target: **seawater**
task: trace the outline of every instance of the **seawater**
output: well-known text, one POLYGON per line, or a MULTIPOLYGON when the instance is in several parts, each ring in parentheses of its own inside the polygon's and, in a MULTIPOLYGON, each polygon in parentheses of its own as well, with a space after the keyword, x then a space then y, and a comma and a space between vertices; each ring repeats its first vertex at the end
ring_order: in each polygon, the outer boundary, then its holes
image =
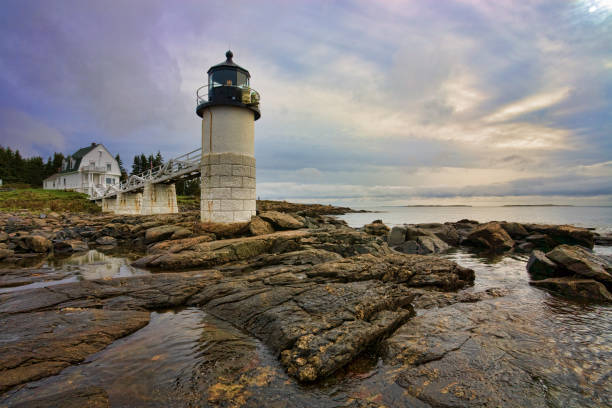
POLYGON ((471 207, 417 207, 382 206, 378 207, 362 208, 376 213, 352 213, 338 216, 344 220, 352 227, 360 227, 377 219, 381 219, 384 223, 390 226, 405 224, 454 222, 464 219, 471 219, 479 222, 498 221, 507 221, 527 223, 566 224, 589 228, 595 228, 598 233, 612 233, 612 206, 603 207, 567 206, 494 207, 477 206, 471 207))

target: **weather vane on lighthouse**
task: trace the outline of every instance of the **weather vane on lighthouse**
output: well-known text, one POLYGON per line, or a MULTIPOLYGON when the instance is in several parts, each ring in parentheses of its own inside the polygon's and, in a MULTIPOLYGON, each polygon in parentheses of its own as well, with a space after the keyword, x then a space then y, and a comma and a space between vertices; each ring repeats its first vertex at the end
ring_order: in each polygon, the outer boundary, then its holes
POLYGON ((249 221, 256 212, 256 182, 254 148, 254 121, 260 118, 259 102, 260 98, 258 93, 250 87, 250 75, 247 70, 234 63, 232 51, 227 50, 225 61, 208 69, 208 83, 197 90, 197 102, 196 113, 202 120, 201 200, 201 220, 205 222, 220 222, 224 223, 249 221))

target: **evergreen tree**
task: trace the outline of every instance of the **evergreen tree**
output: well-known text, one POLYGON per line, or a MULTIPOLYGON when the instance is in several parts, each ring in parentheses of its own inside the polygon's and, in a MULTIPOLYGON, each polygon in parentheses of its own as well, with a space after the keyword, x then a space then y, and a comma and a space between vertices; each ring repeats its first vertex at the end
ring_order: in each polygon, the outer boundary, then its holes
POLYGON ((141 171, 140 156, 134 156, 132 167, 132 171, 131 173, 132 175, 141 173, 141 171))
POLYGON ((153 167, 161 166, 163 163, 163 158, 159 150, 158 150, 153 161, 153 167))
POLYGON ((149 170, 150 166, 149 167, 149 162, 147 158, 144 154, 141 154, 140 156, 140 160, 141 172, 145 172, 145 171, 149 170))
POLYGON ((127 172, 124 167, 121 159, 119 154, 118 153, 115 157, 115 159, 118 163, 120 171, 120 182, 125 182, 127 179, 127 172))

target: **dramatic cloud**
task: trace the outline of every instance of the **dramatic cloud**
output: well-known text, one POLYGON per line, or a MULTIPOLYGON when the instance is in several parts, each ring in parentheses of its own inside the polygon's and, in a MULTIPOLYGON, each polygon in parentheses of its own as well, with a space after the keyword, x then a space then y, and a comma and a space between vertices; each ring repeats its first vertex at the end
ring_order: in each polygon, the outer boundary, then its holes
POLYGON ((258 195, 269 198, 391 201, 457 198, 470 201, 492 196, 549 197, 611 203, 612 109, 612 4, 602 0, 516 2, 508 0, 491 2, 474 0, 354 2, 270 1, 253 3, 234 1, 130 1, 111 5, 102 1, 24 1, 5 1, 0 21, 0 143, 45 155, 59 148, 67 152, 96 140, 129 161, 133 154, 160 150, 167 158, 199 146, 200 123, 194 112, 195 90, 206 81, 205 70, 222 60, 225 49, 232 47, 237 62, 251 70, 253 87, 262 93, 262 117, 256 124, 256 154, 258 165, 258 195))

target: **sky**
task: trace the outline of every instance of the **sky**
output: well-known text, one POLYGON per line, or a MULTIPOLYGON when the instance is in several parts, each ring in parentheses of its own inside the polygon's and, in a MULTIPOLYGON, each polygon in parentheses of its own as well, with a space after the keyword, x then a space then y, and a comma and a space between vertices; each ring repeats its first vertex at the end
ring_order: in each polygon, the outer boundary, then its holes
POLYGON ((260 198, 362 206, 418 204, 465 204, 480 205, 542 203, 585 205, 612 205, 612 0, 538 1, 481 0, 357 1, 235 1, 3 0, 0 16, 0 145, 18 148, 23 154, 48 156, 55 151, 70 153, 93 142, 102 143, 114 154, 119 153, 129 169, 134 154, 161 152, 166 159, 201 147, 201 119, 195 115, 195 90, 206 82, 206 70, 223 60, 228 47, 234 52, 234 61, 251 71, 251 86, 261 94, 261 119, 255 123, 255 154, 257 161, 257 193, 260 198))

